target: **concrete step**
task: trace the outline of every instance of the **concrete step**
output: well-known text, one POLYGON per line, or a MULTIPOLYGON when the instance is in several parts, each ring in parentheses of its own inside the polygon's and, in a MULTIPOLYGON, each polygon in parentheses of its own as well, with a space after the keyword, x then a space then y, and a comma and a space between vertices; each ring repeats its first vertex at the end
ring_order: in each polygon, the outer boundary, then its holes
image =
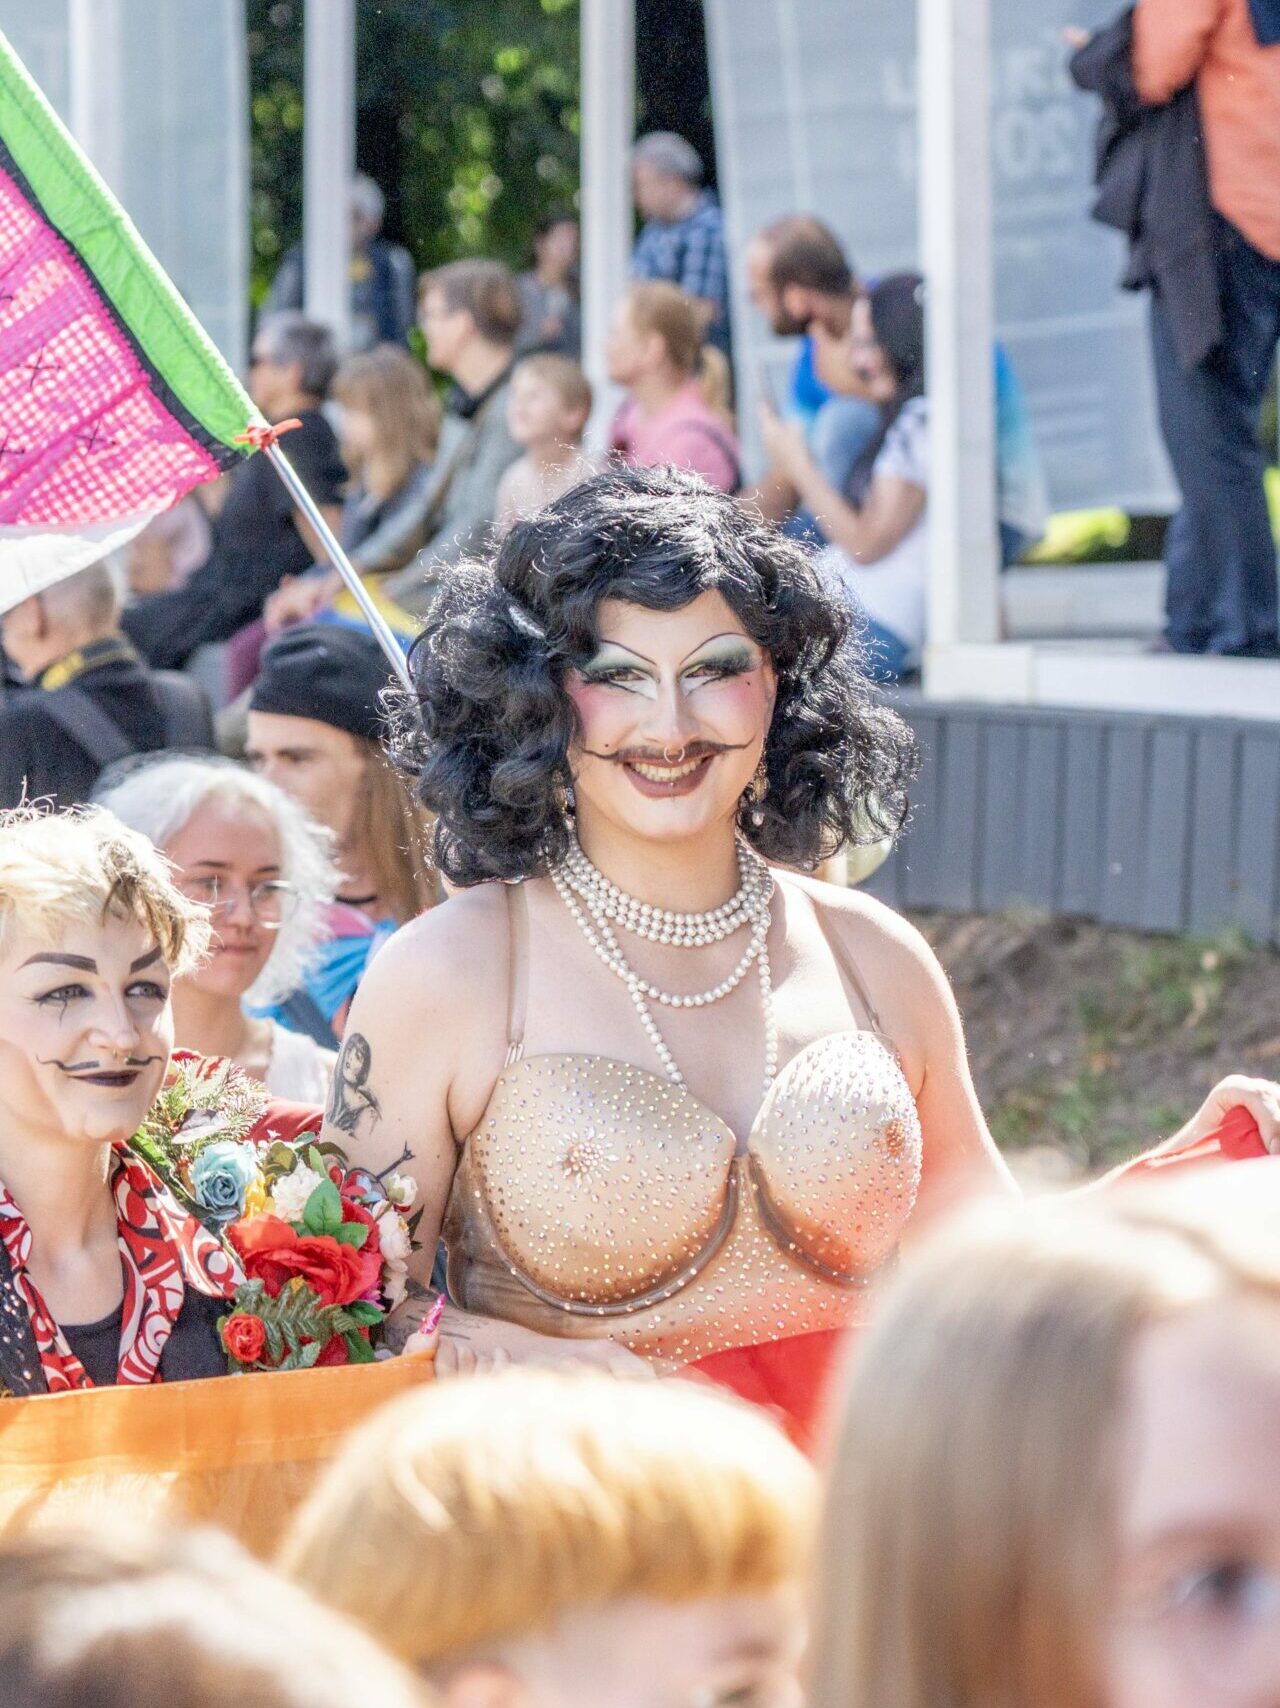
POLYGON ((1002 604, 1006 638, 1017 640, 1056 638, 1155 638, 1163 630, 1164 565, 1138 562, 1079 565, 1014 567, 1001 576, 1002 604))

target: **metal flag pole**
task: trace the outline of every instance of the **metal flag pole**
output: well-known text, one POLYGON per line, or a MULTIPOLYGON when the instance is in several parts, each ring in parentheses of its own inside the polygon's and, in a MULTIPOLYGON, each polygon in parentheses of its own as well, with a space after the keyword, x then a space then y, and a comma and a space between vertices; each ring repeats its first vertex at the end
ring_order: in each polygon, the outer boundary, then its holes
POLYGON ((354 598, 402 685, 412 693, 413 683, 403 650, 393 632, 371 598, 360 577, 304 484, 276 442, 268 440, 262 447, 298 506, 321 541, 333 566, 354 598))

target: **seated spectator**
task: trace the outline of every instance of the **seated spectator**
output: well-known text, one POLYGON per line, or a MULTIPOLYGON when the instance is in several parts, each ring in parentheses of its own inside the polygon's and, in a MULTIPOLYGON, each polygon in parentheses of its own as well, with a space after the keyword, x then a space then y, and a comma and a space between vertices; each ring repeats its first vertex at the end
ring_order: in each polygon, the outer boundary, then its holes
POLYGON ((204 1531, 170 1535, 109 1531, 99 1522, 92 1536, 65 1532, 11 1539, 0 1545, 0 1699, 8 1708, 277 1708, 427 1708, 429 1694, 367 1635, 268 1571, 219 1533, 204 1531))
POLYGON ((120 630, 120 603, 110 569, 101 562, 22 601, 0 616, 0 632, 7 658, 21 671, 29 686, 9 690, 0 705, 0 807, 13 808, 26 800, 48 800, 63 808, 87 801, 103 767, 126 756, 166 748, 213 749, 214 735, 210 708, 200 688, 182 677, 151 671, 120 630))
POLYGON ((552 352, 578 359, 581 345, 581 322, 577 284, 580 238, 578 218, 572 211, 555 210, 540 221, 533 240, 534 268, 519 275, 516 281, 521 300, 522 318, 515 345, 518 356, 540 351, 552 352))
POLYGON ((272 1016, 330 1046, 342 1033, 347 1010, 370 959, 396 929, 437 900, 435 876, 429 864, 429 822, 383 754, 380 694, 391 685, 390 669, 375 639, 364 631, 328 625, 292 628, 268 644, 249 704, 247 757, 252 767, 286 792, 333 835, 344 884, 328 913, 327 932, 297 994, 272 1009, 272 1016))
MULTIPOLYGON (((351 349, 360 353, 382 343, 404 346, 414 320, 415 270, 409 251, 380 237, 385 214, 385 197, 377 182, 361 172, 353 177, 350 195, 351 260, 351 349)), ((304 257, 301 243, 288 250, 282 259, 262 309, 263 317, 304 308, 304 257)))
POLYGON ((494 532, 503 536, 515 521, 531 515, 595 471, 583 448, 583 437, 592 406, 592 388, 577 362, 567 357, 548 353, 528 356, 518 364, 513 374, 508 410, 508 424, 512 437, 525 453, 505 471, 499 486, 494 532))
POLYGON ((633 286, 616 311, 610 332, 607 353, 610 379, 627 389, 628 395, 615 416, 609 434, 610 449, 631 466, 648 467, 669 464, 699 473, 715 488, 733 493, 740 483, 738 441, 706 399, 698 381, 701 335, 697 313, 689 298, 673 285, 655 282, 633 286))
POLYGON ((853 314, 853 354, 859 385, 877 404, 881 418, 876 433, 862 450, 842 490, 834 487, 817 465, 800 422, 783 422, 767 404, 762 406, 761 425, 770 458, 794 486, 832 543, 820 559, 828 573, 839 577, 866 620, 870 669, 879 680, 895 681, 917 662, 924 640, 927 561, 928 416, 925 395, 925 345, 923 283, 917 274, 889 275, 855 303, 853 314))
POLYGON ((703 187, 704 165, 696 150, 683 138, 672 132, 653 132, 638 140, 633 151, 633 190, 637 210, 645 223, 633 251, 631 270, 634 279, 664 281, 681 289, 696 305, 700 337, 728 353, 730 340, 728 281, 722 212, 713 194, 703 187))
POLYGON ((217 480, 196 488, 168 510, 160 513, 124 548, 126 586, 130 596, 137 598, 164 591, 182 584, 207 557, 211 543, 211 518, 214 506, 206 507, 207 489, 224 487, 227 476, 219 476, 217 480))
POLYGON ((360 1430, 301 1511, 281 1553, 284 1568, 302 1584, 381 1636, 393 1652, 440 1689, 449 1708, 561 1708, 748 1703, 793 1708, 804 1623, 797 1589, 806 1566, 816 1489, 811 1467, 764 1417, 699 1384, 523 1369, 439 1384, 392 1403, 360 1430))
POLYGON ((495 261, 456 261, 423 276, 419 315, 430 365, 456 382, 447 398, 438 454, 425 496, 405 515, 403 539, 418 555, 385 581, 383 591, 406 610, 422 616, 430 609, 442 573, 484 542, 495 516, 499 480, 519 452, 506 423, 514 340, 521 320, 520 298, 509 270, 495 261))
POLYGON ((307 1035, 287 1029, 273 1018, 254 1018, 245 1008, 271 1008, 286 1003, 301 987, 303 975, 325 933, 327 915, 340 879, 329 853, 330 837, 287 795, 268 781, 222 759, 160 758, 137 765, 99 792, 100 803, 166 854, 182 894, 210 911, 212 931, 209 956, 172 985, 176 1046, 204 1056, 230 1059, 281 1099, 317 1106, 325 1104, 336 1055, 307 1035))
MULTIPOLYGON (((350 474, 338 536, 354 568, 365 577, 376 577, 403 566, 409 555, 404 543, 404 521, 419 512, 432 478, 440 431, 440 410, 423 366, 406 350, 384 345, 346 360, 335 377, 330 393, 341 409, 341 456, 350 474)), ((266 603, 262 620, 237 634, 229 648, 228 693, 233 699, 253 681, 266 636, 296 622, 309 621, 341 599, 344 584, 336 569, 315 567, 300 578, 288 577, 266 603)))
MULTIPOLYGON (((778 336, 804 335, 780 412, 784 419, 803 422, 814 462, 834 489, 842 491, 858 458, 878 428, 878 414, 849 355, 851 309, 860 288, 837 238, 821 221, 806 215, 785 219, 762 231, 748 246, 745 258, 750 297, 778 336)), ((1024 395, 1006 351, 998 343, 994 350, 996 406, 996 479, 1002 565, 1012 564, 1042 536, 1049 516, 1048 489, 1024 395)), ((787 532, 820 540, 826 538, 820 525, 798 501, 793 484, 773 465, 747 496, 768 518, 785 522, 787 532)))
POLYGON ((1274 1472, 1280 1433, 1280 1271, 1272 1161, 1237 1166, 1255 1178, 1212 1196, 1136 1191, 1109 1201, 1020 1207, 1016 1218, 946 1235, 891 1291, 857 1353, 836 1445, 821 1558, 810 1702, 816 1708, 889 1703, 895 1708, 1077 1708, 1261 1708, 1280 1701, 1280 1485, 1274 1472))
MULTIPOLYGON (((209 555, 181 587, 140 600, 124 612, 123 627, 143 655, 156 667, 179 668, 203 644, 225 641, 261 615, 266 599, 286 576, 302 574, 324 551, 266 456, 255 454, 233 472, 224 505, 214 521, 209 555)), ((287 436, 287 455, 332 528, 340 526, 339 498, 345 478, 335 436, 321 409, 336 367, 333 344, 327 329, 287 312, 262 321, 253 343, 249 387, 253 400, 270 422, 296 417, 302 425, 287 436)))
MULTIPOLYGON (((859 392, 857 375, 849 369, 843 396, 827 388, 816 371, 812 329, 820 329, 835 339, 847 338, 854 303, 861 289, 836 235, 821 221, 805 214, 780 220, 760 232, 747 247, 744 259, 749 295, 775 335, 802 339, 780 412, 784 420, 803 422, 813 460, 837 491, 843 488, 858 457, 879 427, 879 412, 873 400, 859 392)), ((797 489, 780 469, 771 465, 748 496, 768 519, 788 523, 786 532, 821 540, 824 536, 811 515, 800 506, 797 489)))

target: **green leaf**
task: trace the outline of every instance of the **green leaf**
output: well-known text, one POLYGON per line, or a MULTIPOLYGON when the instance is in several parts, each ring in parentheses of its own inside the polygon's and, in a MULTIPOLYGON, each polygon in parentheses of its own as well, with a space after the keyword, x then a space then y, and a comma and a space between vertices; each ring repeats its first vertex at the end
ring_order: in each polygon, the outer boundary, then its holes
POLYGON ((333 1236, 338 1242, 359 1250, 367 1241, 369 1229, 365 1224, 356 1222, 343 1224, 334 1231, 333 1236))
POLYGON ((351 1362, 360 1364, 376 1362, 375 1354, 372 1347, 357 1330, 349 1330, 344 1336, 351 1362))
POLYGON ((360 1325, 371 1327, 379 1325, 383 1320, 383 1313, 378 1307, 367 1301, 360 1300, 345 1307, 345 1313, 360 1325))
POLYGON ((307 1202, 304 1212, 304 1224, 310 1234, 336 1236, 343 1225, 342 1203, 340 1194, 336 1186, 326 1178, 321 1184, 314 1188, 307 1202))
POLYGON ((318 1148, 313 1144, 308 1147, 306 1154, 306 1163, 316 1174, 327 1175, 327 1168, 324 1160, 318 1148))

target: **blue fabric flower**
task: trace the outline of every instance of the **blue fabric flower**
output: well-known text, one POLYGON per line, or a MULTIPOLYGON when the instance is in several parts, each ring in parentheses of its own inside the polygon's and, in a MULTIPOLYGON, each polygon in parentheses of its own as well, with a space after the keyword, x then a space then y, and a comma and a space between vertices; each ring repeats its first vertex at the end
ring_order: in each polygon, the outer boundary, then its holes
POLYGON ((259 1170, 250 1147, 228 1140, 220 1140, 207 1146, 191 1166, 192 1189, 197 1204, 219 1222, 235 1220, 242 1212, 247 1189, 259 1170))

